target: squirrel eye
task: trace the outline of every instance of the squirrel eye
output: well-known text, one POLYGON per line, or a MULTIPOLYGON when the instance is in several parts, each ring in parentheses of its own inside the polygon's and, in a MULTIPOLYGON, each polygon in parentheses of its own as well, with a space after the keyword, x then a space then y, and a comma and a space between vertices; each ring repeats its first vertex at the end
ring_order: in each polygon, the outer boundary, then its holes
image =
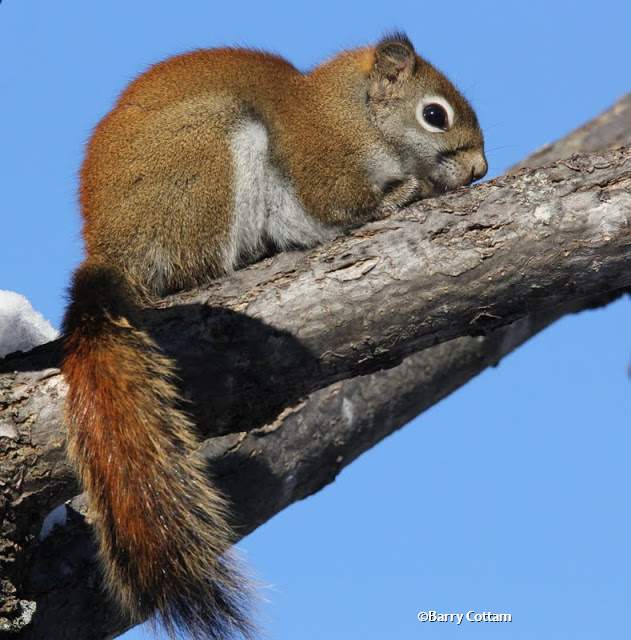
POLYGON ((420 125, 429 132, 436 133, 444 133, 450 129, 454 124, 456 115, 452 106, 445 98, 439 95, 426 95, 418 104, 416 110, 416 117, 420 125))
POLYGON ((448 118, 446 110, 441 105, 434 103, 424 106, 423 113, 423 119, 431 126, 443 130, 447 130, 448 126, 448 118))

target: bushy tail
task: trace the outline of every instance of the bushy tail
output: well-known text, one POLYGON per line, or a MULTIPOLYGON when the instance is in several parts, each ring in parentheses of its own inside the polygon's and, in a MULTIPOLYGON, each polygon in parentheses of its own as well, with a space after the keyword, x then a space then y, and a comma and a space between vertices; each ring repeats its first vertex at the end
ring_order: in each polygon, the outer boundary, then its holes
POLYGON ((197 445, 188 417, 177 408, 178 396, 174 383, 174 365, 133 321, 137 306, 132 288, 115 268, 86 262, 75 274, 71 290, 71 302, 64 320, 65 352, 62 370, 69 386, 66 404, 69 454, 79 472, 93 512, 107 584, 124 609, 138 622, 155 613, 172 637, 184 632, 194 638, 219 640, 251 636, 252 631, 244 612, 249 589, 228 555, 231 535, 226 523, 226 502, 208 483, 200 463, 191 454, 197 445))

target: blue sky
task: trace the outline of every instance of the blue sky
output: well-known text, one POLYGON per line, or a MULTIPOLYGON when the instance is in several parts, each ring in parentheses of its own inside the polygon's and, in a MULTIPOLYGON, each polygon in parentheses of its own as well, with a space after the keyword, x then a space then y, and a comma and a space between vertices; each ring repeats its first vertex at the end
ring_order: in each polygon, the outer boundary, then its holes
MULTIPOLYGON (((493 637, 522 639, 623 637, 629 633, 626 615, 631 587, 631 521, 628 501, 631 398, 628 370, 631 349, 630 300, 561 321, 344 470, 332 486, 285 511, 241 543, 240 548, 265 585, 261 622, 273 640, 493 637), (430 609, 448 612, 487 610, 513 613, 511 624, 419 624, 416 613, 430 609)), ((3 243, 0 255, 0 287, 21 292, 56 325, 60 322, 68 276, 82 257, 75 177, 89 132, 127 82, 150 64, 168 55, 196 47, 239 44, 274 50, 304 69, 342 48, 367 43, 391 28, 405 28, 420 52, 451 76, 477 108, 486 135, 491 174, 496 175, 539 146, 562 135, 604 109, 630 89, 631 4, 627 2, 425 2, 369 3, 320 1, 316 3, 110 1, 105 3, 4 0, 0 5, 0 176, 3 243)), ((137 629, 128 638, 142 637, 137 629)))

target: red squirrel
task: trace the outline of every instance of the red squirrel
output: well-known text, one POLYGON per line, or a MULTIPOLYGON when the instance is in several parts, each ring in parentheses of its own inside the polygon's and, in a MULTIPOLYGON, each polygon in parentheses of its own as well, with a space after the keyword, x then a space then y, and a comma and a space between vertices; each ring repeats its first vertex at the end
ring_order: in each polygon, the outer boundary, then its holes
POLYGON ((87 258, 75 273, 63 326, 64 346, 63 372, 69 387, 65 412, 68 429, 68 450, 89 498, 108 587, 133 622, 156 614, 171 634, 184 632, 195 638, 252 637, 246 601, 249 588, 230 558, 231 533, 227 523, 228 504, 209 482, 192 453, 198 445, 190 418, 181 410, 174 380, 175 366, 158 348, 137 320, 137 309, 159 296, 203 284, 275 250, 315 246, 354 225, 383 216, 418 199, 468 184, 484 176, 487 169, 482 135, 474 110, 447 78, 417 54, 407 36, 395 33, 372 46, 346 51, 305 74, 277 55, 244 49, 228 48, 193 51, 158 63, 131 83, 93 132, 81 171, 80 195, 87 258))

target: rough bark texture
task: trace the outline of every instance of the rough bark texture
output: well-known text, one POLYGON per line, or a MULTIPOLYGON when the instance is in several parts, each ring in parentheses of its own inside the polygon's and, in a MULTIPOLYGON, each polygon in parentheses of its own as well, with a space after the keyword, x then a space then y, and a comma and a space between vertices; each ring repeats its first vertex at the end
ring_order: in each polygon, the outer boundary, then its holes
MULTIPOLYGON (((208 437, 202 448, 216 478, 233 501, 239 534, 245 535, 292 502, 318 490, 362 452, 477 374, 562 314, 605 301, 631 285, 631 149, 626 148, 567 159, 540 170, 522 170, 478 187, 427 201, 306 254, 282 254, 201 289, 164 300, 162 309, 147 311, 145 320, 154 338, 177 360, 201 430, 208 437)), ((81 497, 56 512, 64 523, 38 542, 43 516, 79 491, 65 459, 61 409, 65 388, 57 369, 60 345, 53 343, 0 362, 0 477, 2 520, 0 532, 0 631, 21 638, 104 638, 122 632, 128 625, 102 593, 90 531, 82 517, 81 497)), ((617 144, 631 144, 631 96, 627 96, 605 115, 521 163, 532 168, 580 150, 599 151, 617 144)))

